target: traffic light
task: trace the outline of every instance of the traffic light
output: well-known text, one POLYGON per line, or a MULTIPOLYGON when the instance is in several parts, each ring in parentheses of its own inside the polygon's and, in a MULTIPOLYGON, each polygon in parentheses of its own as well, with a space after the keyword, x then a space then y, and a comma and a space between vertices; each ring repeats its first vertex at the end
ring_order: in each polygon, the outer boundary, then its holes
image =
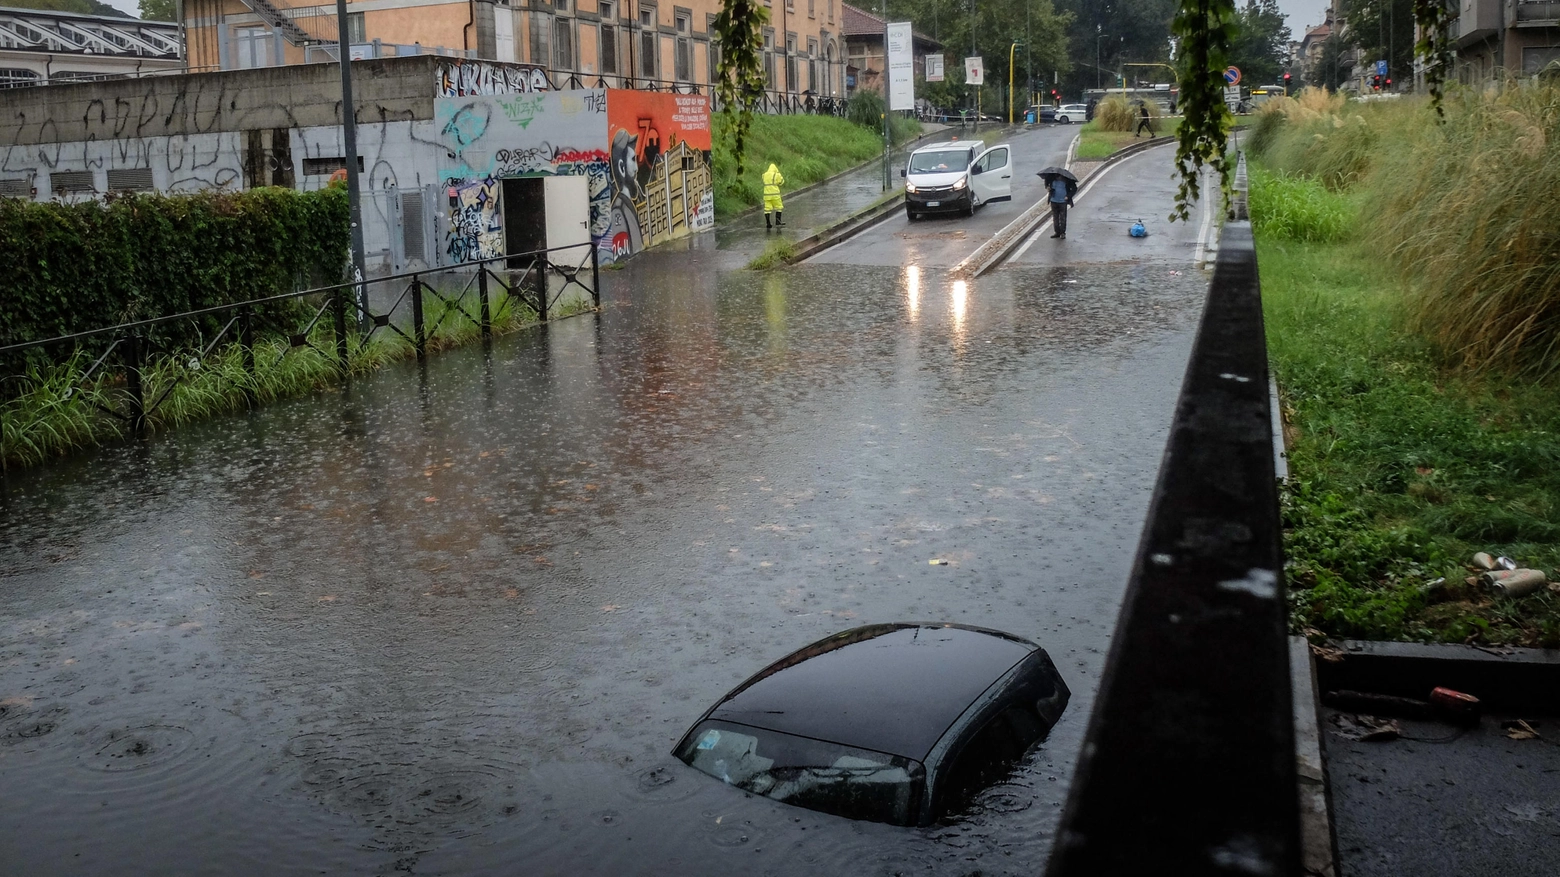
POLYGON ((1374 75, 1372 79, 1373 90, 1380 91, 1382 84, 1382 76, 1378 75, 1374 75))
POLYGON ((1286 96, 1290 88, 1291 82, 1291 73, 1285 72, 1282 78, 1282 83, 1284 87, 1286 96))
POLYGON ((1384 84, 1390 91, 1390 87, 1393 81, 1389 78, 1386 78, 1384 84))

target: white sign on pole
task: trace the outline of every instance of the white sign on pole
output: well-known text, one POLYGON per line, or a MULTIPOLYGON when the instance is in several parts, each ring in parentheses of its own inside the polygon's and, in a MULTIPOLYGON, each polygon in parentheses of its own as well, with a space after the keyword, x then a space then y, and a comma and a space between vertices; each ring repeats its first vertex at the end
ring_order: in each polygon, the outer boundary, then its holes
POLYGON ((925 56, 924 60, 925 66, 925 80, 928 82, 939 82, 944 81, 944 57, 941 55, 929 55, 925 56))
POLYGON ((966 85, 979 86, 983 85, 983 61, 981 56, 965 58, 966 85))
POLYGON ((908 22, 887 23, 887 58, 889 95, 888 93, 888 110, 911 110, 915 108, 914 85, 914 66, 912 24, 908 22))

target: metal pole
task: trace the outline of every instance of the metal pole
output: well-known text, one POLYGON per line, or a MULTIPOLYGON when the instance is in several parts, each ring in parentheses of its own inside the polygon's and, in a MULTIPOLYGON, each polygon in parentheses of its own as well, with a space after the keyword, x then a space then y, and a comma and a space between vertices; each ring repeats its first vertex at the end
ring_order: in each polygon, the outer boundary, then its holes
POLYGON ((127 338, 126 372, 127 386, 132 407, 132 430, 139 435, 145 428, 145 399, 142 375, 142 340, 139 335, 133 334, 127 338))
POLYGON ((600 287, 599 258, 597 246, 593 243, 591 246, 591 267, 593 304, 596 308, 600 309, 600 287))
POLYGON ((255 388, 257 375, 253 345, 252 309, 247 306, 240 310, 239 341, 242 353, 242 362, 247 380, 244 392, 247 406, 252 409, 259 405, 255 388))
POLYGON ((359 312, 359 321, 362 331, 367 331, 369 318, 366 284, 362 282, 365 275, 365 262, 359 187, 355 109, 352 88, 349 23, 346 0, 336 0, 336 13, 338 17, 338 56, 342 85, 342 129, 350 213, 351 253, 359 312))
POLYGON ((426 356, 426 334, 424 318, 422 290, 423 286, 419 278, 414 278, 412 285, 412 302, 415 353, 418 361, 423 362, 426 356))
POLYGON ((887 191, 890 186, 890 166, 889 159, 891 135, 887 113, 891 102, 891 84, 889 74, 889 46, 887 0, 882 0, 880 5, 884 22, 883 61, 882 81, 883 85, 884 108, 882 116, 883 149, 882 162, 882 191, 887 191))
POLYGON ((482 337, 486 339, 491 338, 491 316, 489 300, 488 271, 486 263, 479 264, 478 284, 480 303, 480 326, 482 337))
POLYGON ((1008 100, 1009 106, 1009 112, 1008 125, 1014 124, 1013 99, 1014 71, 1013 66, 1015 50, 1018 43, 1015 40, 1010 47, 1008 100))
POLYGON ((1027 85, 1026 96, 1026 113, 1029 106, 1034 103, 1034 91, 1032 69, 1032 49, 1031 23, 1032 1, 1026 4, 1026 39, 1024 43, 1026 50, 1026 81, 1027 85))
MULTIPOLYGON (((971 39, 971 47, 970 56, 975 57, 977 53, 976 46, 976 26, 974 0, 969 0, 971 39)), ((976 110, 974 126, 974 131, 978 133, 980 120, 979 103, 979 87, 975 85, 974 92, 976 110)))

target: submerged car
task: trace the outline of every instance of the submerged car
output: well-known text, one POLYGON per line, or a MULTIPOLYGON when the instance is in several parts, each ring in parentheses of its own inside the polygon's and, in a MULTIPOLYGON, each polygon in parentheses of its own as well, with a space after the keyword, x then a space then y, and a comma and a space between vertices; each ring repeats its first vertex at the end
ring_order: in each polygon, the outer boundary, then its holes
POLYGON ((913 152, 901 174, 905 181, 905 202, 908 219, 914 220, 927 213, 942 212, 960 212, 972 216, 976 208, 986 203, 1011 200, 1012 154, 1010 145, 1002 144, 987 148, 977 141, 949 141, 921 147, 913 152))
POLYGON ((753 794, 838 816, 905 826, 926 825, 967 805, 976 793, 1001 779, 1059 721, 1071 694, 1044 649, 1032 642, 994 630, 950 624, 894 623, 850 629, 807 646, 760 671, 712 706, 685 734, 672 753, 693 768, 753 794))

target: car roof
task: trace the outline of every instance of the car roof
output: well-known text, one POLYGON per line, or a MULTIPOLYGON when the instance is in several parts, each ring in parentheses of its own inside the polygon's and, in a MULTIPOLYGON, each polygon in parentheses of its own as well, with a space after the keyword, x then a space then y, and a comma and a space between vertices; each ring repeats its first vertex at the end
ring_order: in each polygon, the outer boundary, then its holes
POLYGON ((959 625, 903 623, 874 625, 845 631, 806 647, 760 671, 713 708, 707 718, 740 723, 915 759, 921 762, 955 720, 995 682, 1037 648, 1036 644, 1004 633, 959 625))
POLYGON ((927 145, 916 149, 912 154, 916 153, 961 150, 970 148, 974 145, 979 145, 979 141, 946 141, 927 145))

